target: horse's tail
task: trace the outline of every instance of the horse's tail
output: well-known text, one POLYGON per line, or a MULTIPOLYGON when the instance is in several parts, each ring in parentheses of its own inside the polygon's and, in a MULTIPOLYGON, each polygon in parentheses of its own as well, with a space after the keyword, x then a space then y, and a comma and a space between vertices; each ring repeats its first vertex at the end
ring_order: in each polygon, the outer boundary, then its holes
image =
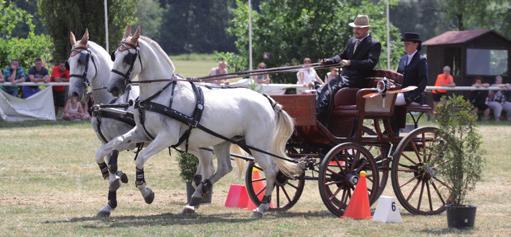
MULTIPOLYGON (((288 113, 282 109, 282 105, 279 104, 272 100, 270 100, 274 102, 272 103, 277 119, 276 127, 276 131, 274 135, 273 144, 273 153, 281 157, 289 158, 286 153, 286 145, 289 139, 294 131, 294 121, 288 113)), ((281 171, 288 176, 291 177, 297 176, 303 173, 303 169, 296 163, 284 160, 277 157, 272 157, 274 162, 275 162, 280 170, 281 171)))

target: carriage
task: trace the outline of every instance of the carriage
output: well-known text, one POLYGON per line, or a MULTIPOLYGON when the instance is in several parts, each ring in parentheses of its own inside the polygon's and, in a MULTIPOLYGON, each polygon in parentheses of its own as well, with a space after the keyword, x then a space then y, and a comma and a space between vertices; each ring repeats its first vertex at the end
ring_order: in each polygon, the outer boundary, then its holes
MULTIPOLYGON (((342 88, 333 97, 333 104, 329 110, 329 121, 324 124, 316 119, 315 104, 316 95, 312 94, 292 94, 272 96, 295 119, 295 132, 287 144, 286 148, 288 156, 301 161, 307 170, 299 177, 288 177, 282 173, 278 174, 275 188, 272 194, 272 209, 278 211, 288 210, 297 203, 304 189, 305 181, 317 181, 323 203, 332 214, 341 216, 348 204, 352 193, 359 179, 359 172, 363 170, 367 173, 366 179, 370 203, 374 203, 383 192, 390 175, 394 192, 401 205, 412 214, 433 215, 445 211, 445 204, 449 202, 450 188, 437 174, 435 166, 441 160, 431 154, 434 144, 442 141, 437 139, 438 131, 436 127, 418 127, 419 117, 432 109, 428 105, 412 104, 402 108, 412 116, 415 129, 401 137, 392 131, 390 119, 394 116, 396 93, 379 94, 375 95, 378 89, 372 88, 357 89, 351 88, 342 88)), ((256 205, 260 205, 265 188, 264 176, 254 175, 255 171, 263 170, 252 160, 248 165, 245 179, 248 195, 256 205)), ((374 71, 373 79, 389 78, 398 82, 403 79, 401 75, 388 71, 374 71)))

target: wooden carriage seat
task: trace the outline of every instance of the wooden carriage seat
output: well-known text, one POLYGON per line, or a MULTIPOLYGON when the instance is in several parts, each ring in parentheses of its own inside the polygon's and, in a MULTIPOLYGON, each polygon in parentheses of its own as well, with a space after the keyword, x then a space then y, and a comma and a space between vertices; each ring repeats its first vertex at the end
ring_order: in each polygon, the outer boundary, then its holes
POLYGON ((363 98, 364 95, 378 91, 373 88, 356 89, 352 88, 343 88, 337 92, 334 98, 334 105, 331 111, 328 128, 337 136, 348 137, 354 134, 355 131, 362 131, 363 123, 363 119, 375 119, 388 120, 394 114, 394 105, 396 97, 396 94, 387 94, 384 98, 380 95, 372 98, 363 98))

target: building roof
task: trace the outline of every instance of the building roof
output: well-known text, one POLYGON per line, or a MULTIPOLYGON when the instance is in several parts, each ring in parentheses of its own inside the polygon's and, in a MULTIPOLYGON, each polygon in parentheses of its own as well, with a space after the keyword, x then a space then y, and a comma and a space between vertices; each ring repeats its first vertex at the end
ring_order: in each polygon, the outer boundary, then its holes
POLYGON ((440 45, 459 44, 467 42, 473 39, 488 33, 493 33, 504 39, 509 42, 509 40, 504 37, 496 32, 492 30, 484 29, 473 29, 475 30, 455 31, 448 31, 441 34, 425 41, 423 44, 427 46, 436 45, 440 45))

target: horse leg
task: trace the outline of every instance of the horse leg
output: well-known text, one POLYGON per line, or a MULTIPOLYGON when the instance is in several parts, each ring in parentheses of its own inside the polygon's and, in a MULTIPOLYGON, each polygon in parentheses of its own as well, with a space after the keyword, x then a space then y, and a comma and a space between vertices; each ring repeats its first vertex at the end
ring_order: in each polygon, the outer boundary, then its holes
POLYGON ((262 153, 258 152, 252 150, 252 153, 256 161, 263 170, 266 180, 266 186, 265 193, 263 197, 262 202, 257 208, 253 210, 253 217, 262 218, 264 214, 270 207, 271 195, 274 188, 275 183, 278 172, 279 171, 277 167, 273 162, 270 156, 262 153))
POLYGON ((190 205, 193 206, 200 203, 204 195, 212 191, 212 185, 219 180, 233 169, 231 165, 229 147, 230 149, 230 142, 225 142, 215 146, 214 150, 217 157, 217 169, 214 175, 208 178, 204 179, 201 183, 197 188, 192 196, 192 199, 190 205))
MULTIPOLYGON (((213 151, 208 150, 204 149, 200 149, 197 151, 188 151, 192 154, 196 155, 199 159, 199 163, 197 167, 197 171, 194 177, 193 181, 196 189, 206 177, 212 176, 214 172, 213 159, 213 155, 214 155, 213 151)), ((191 205, 188 202, 183 209, 183 214, 191 214, 195 213, 195 210, 199 208, 200 202, 198 203, 193 203, 197 205, 191 205)))
POLYGON ((106 217, 110 216, 111 212, 116 208, 117 204, 117 195, 116 191, 120 185, 120 183, 116 183, 119 179, 117 168, 117 162, 118 150, 124 150, 132 146, 133 142, 140 141, 144 138, 137 134, 135 129, 133 129, 127 133, 121 136, 115 138, 111 141, 101 146, 96 153, 96 160, 99 165, 104 178, 106 172, 106 177, 109 177, 109 181, 108 203, 102 208, 100 210, 97 215, 99 217, 106 217), (109 155, 107 163, 109 163, 110 167, 107 166, 103 157, 107 154, 111 154, 109 155))
POLYGON ((148 159, 162 150, 176 143, 177 139, 173 136, 165 132, 164 134, 163 132, 158 134, 152 142, 144 149, 140 153, 136 161, 136 179, 135 183, 137 188, 138 188, 147 204, 151 204, 154 199, 154 193, 146 184, 144 173, 144 164, 148 159))

